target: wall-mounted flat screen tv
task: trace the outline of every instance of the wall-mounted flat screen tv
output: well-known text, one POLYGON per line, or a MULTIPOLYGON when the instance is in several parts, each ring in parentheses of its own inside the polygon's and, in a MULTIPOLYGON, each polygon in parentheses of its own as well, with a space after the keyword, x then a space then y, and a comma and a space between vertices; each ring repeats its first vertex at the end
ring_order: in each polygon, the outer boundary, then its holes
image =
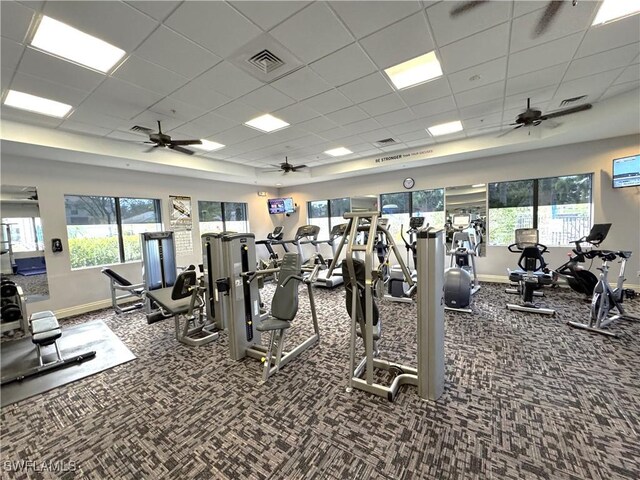
POLYGON ((612 178, 613 188, 634 187, 640 186, 640 154, 612 160, 613 161, 612 178))
POLYGON ((276 198, 267 200, 268 204, 268 209, 270 214, 280 214, 295 213, 295 206, 292 197, 288 197, 286 198, 276 198))

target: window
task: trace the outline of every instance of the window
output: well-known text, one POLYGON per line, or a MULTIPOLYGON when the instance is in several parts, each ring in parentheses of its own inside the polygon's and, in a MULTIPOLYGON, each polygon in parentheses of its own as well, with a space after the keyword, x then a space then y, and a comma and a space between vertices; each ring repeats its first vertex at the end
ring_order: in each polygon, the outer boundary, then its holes
POLYGON ((198 201, 199 219, 200 234, 227 231, 241 233, 245 233, 249 232, 249 227, 246 203, 232 202, 198 201))
POLYGON ((41 222, 39 217, 14 217, 10 218, 2 218, 2 224, 8 224, 11 237, 11 248, 13 252, 23 252, 44 251, 44 246, 41 222))
POLYGON ((425 217, 425 225, 428 224, 432 226, 442 227, 445 222, 444 199, 444 188, 437 189, 416 191, 412 192, 412 215, 425 217))
POLYGON ((383 217, 390 219, 388 229, 397 242, 402 242, 400 232, 405 231, 409 228, 409 221, 411 216, 425 217, 425 224, 442 227, 444 224, 444 189, 423 190, 410 192, 400 192, 380 195, 381 210, 383 217))
POLYGON ((547 246, 568 245, 573 241, 587 234, 591 226, 591 209, 592 179, 591 174, 583 174, 519 181, 493 183, 489 185, 489 245, 507 245, 514 242, 514 230, 518 228, 537 228, 539 232, 539 242, 547 246))
POLYGON ((313 201, 308 202, 307 213, 308 211, 308 224, 320 227, 319 239, 328 239, 331 229, 336 225, 346 222, 343 217, 344 213, 350 211, 350 198, 348 197, 327 200, 313 201))
POLYGON ((139 233, 161 230, 160 209, 160 201, 151 199, 124 198, 101 196, 87 196, 65 195, 65 207, 70 256, 72 269, 141 260, 139 233))

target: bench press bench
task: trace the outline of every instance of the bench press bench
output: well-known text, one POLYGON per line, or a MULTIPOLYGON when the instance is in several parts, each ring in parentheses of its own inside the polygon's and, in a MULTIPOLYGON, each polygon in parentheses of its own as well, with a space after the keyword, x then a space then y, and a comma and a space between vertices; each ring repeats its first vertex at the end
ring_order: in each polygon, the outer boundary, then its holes
POLYGON ((35 344, 38 358, 39 365, 22 372, 20 374, 8 377, 3 377, 0 382, 1 386, 15 381, 19 381, 76 363, 80 363, 88 359, 94 358, 97 352, 93 351, 87 352, 66 359, 62 357, 57 341, 62 335, 62 330, 53 312, 49 311, 40 311, 32 314, 29 319, 29 330, 31 334, 31 340, 35 344), (53 345, 56 349, 56 359, 45 363, 42 353, 41 348, 53 345))

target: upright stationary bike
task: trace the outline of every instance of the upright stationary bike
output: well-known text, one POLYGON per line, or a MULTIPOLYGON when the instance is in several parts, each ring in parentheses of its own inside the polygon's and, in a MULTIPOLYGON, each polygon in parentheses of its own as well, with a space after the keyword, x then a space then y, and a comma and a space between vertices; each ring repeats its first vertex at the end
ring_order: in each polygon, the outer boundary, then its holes
POLYGON ((626 262, 631 256, 632 252, 625 251, 592 250, 584 254, 586 258, 592 258, 599 257, 604 262, 599 269, 601 273, 593 293, 588 323, 583 323, 571 321, 567 325, 617 338, 617 334, 603 329, 618 319, 640 320, 639 318, 626 314, 623 304, 625 293, 623 286, 625 278, 624 273, 626 262), (611 288, 608 281, 608 263, 616 259, 620 258, 620 269, 615 290, 611 288))

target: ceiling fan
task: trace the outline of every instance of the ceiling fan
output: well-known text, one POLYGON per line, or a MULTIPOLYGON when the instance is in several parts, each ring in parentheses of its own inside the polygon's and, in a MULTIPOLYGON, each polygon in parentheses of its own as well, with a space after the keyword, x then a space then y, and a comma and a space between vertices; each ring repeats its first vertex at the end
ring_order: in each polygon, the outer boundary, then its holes
MULTIPOLYGON (((548 2, 546 7, 536 26, 534 33, 534 37, 542 35, 550 26, 554 19, 566 2, 562 0, 552 0, 548 2)), ((454 18, 460 15, 472 10, 488 1, 489 0, 475 0, 462 2, 450 10, 450 17, 454 18)), ((573 0, 571 5, 576 6, 578 0, 573 0)))
POLYGON ((202 141, 198 139, 190 140, 174 140, 168 135, 163 133, 161 129, 161 122, 157 120, 158 126, 158 132, 153 132, 153 130, 147 127, 135 125, 130 130, 143 133, 149 136, 149 141, 144 143, 155 145, 147 150, 147 153, 158 147, 166 147, 173 150, 190 155, 193 155, 195 152, 189 149, 183 147, 183 145, 189 145, 202 144, 202 141))
POLYGON ((288 162, 288 157, 285 157, 285 162, 278 165, 272 165, 275 169, 264 170, 264 172, 276 172, 281 171, 285 174, 292 172, 296 172, 307 167, 306 165, 300 165, 294 166, 288 162))
POLYGON ((516 127, 500 135, 501 136, 505 135, 514 130, 526 126, 536 126, 546 120, 579 112, 587 110, 592 108, 592 105, 588 103, 567 109, 557 111, 543 115, 541 111, 530 106, 530 98, 527 99, 527 107, 525 111, 517 116, 515 122, 509 125, 516 127))

